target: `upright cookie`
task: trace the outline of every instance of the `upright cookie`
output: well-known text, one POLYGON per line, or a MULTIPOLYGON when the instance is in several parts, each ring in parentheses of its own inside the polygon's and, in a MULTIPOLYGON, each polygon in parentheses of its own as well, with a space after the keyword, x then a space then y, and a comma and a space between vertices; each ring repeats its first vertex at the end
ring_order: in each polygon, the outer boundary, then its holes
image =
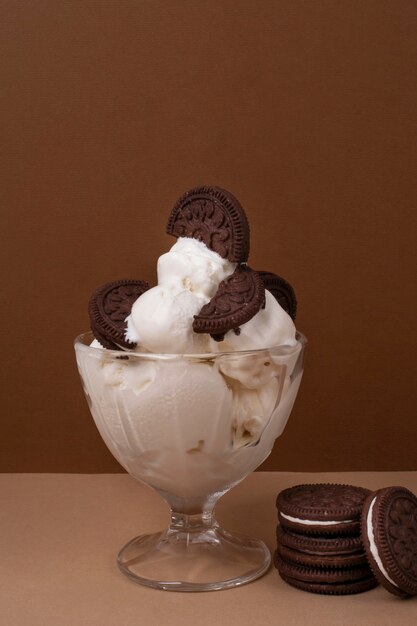
POLYGON ((282 491, 278 496, 277 501, 278 515, 280 523, 290 530, 307 534, 345 534, 359 531, 362 506, 370 491, 364 488, 338 484, 307 484, 293 487, 282 491))
POLYGON ((295 293, 293 287, 283 278, 271 272, 263 271, 258 272, 262 279, 265 288, 273 295, 280 305, 290 316, 294 321, 296 316, 297 308, 297 302, 295 293))
POLYGON ((246 266, 238 266, 232 275, 220 283, 217 292, 210 302, 203 306, 198 315, 194 316, 193 329, 195 333, 209 333, 217 340, 221 340, 226 332, 237 328, 248 321, 258 312, 265 302, 265 290, 259 274, 246 266))
POLYGON ((237 199, 229 192, 218 187, 206 186, 200 186, 187 191, 176 203, 169 217, 167 227, 167 233, 176 237, 188 237, 197 239, 203 242, 206 246, 231 262, 242 263, 247 261, 249 254, 249 225, 244 211, 237 199))
POLYGON ((149 285, 144 281, 128 279, 107 283, 96 290, 92 295, 89 302, 88 310, 90 318, 92 332, 98 341, 105 347, 110 349, 119 350, 123 347, 130 349, 135 348, 136 344, 130 342, 125 339, 126 324, 126 317, 130 314, 133 303, 146 291, 149 289, 149 285))
POLYGON ((362 538, 371 568, 379 582, 391 593, 404 597, 417 595, 417 497, 407 489, 402 487, 389 487, 377 491, 368 496, 363 507, 362 518, 362 538))

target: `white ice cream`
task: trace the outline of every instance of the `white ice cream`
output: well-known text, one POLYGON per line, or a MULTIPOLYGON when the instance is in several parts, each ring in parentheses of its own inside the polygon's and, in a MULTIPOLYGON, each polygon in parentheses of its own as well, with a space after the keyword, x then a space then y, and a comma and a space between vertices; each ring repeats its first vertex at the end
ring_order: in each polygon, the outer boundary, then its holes
POLYGON ((208 352, 208 336, 194 333, 191 326, 194 315, 197 315, 207 300, 195 295, 186 289, 176 289, 174 285, 158 285, 144 293, 133 305, 131 314, 128 318, 128 328, 126 336, 130 341, 137 342, 138 350, 156 353, 183 353, 208 352))
POLYGON ((127 320, 127 337, 138 344, 128 359, 121 359, 98 347, 98 342, 77 348, 77 361, 97 427, 112 453, 132 475, 160 489, 188 498, 213 493, 239 481, 258 466, 269 454, 275 439, 284 428, 296 396, 302 375, 301 349, 292 320, 270 293, 266 291, 266 306, 240 328, 240 335, 230 330, 221 342, 216 342, 209 335, 193 333, 192 326, 194 317, 215 294, 220 282, 232 274, 236 266, 194 239, 181 238, 158 260, 158 285, 144 293, 134 304, 127 320))
POLYGON ((170 251, 159 258, 157 267, 158 285, 145 292, 134 304, 130 315, 127 319, 127 339, 138 344, 138 350, 156 353, 196 353, 244 350, 249 350, 282 345, 294 346, 296 330, 293 321, 267 290, 265 308, 261 309, 251 320, 241 326, 238 336, 233 330, 227 332, 222 342, 217 342, 208 335, 193 332, 192 325, 194 317, 215 294, 220 282, 232 274, 236 266, 208 248, 204 243, 192 238, 179 238, 170 251))
POLYGON ((192 238, 179 238, 169 252, 160 257, 157 265, 158 285, 171 286, 179 291, 185 289, 196 296, 209 301, 216 293, 219 283, 232 273, 236 267, 236 263, 232 263, 207 247, 203 242, 192 238))
POLYGON ((192 326, 194 315, 198 314, 202 307, 209 302, 216 292, 220 282, 233 273, 236 265, 207 248, 205 244, 193 238, 179 238, 170 251, 159 258, 157 267, 158 285, 145 292, 134 304, 130 315, 127 319, 127 339, 138 344, 139 351, 147 350, 154 353, 201 353, 210 351, 209 335, 199 335, 193 332, 192 326))
MULTIPOLYGON (((221 372, 228 369, 226 361, 234 355, 214 355, 205 359, 173 355, 165 357, 132 353, 127 361, 94 346, 77 346, 77 360, 92 414, 102 437, 113 454, 131 475, 159 489, 188 498, 214 493, 234 484, 251 472, 269 455, 276 437, 282 432, 292 407, 301 378, 302 370, 296 367, 289 377, 287 365, 276 366, 274 375, 256 389, 249 389, 221 372)), ((284 357, 289 364, 295 354, 301 354, 298 344, 284 357)), ((255 354, 272 360, 274 349, 255 354)))

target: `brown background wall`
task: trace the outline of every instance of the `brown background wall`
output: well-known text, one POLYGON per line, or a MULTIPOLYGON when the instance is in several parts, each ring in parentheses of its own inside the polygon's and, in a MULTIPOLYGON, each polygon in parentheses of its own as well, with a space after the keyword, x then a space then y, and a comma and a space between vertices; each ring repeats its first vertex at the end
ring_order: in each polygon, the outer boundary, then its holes
POLYGON ((88 326, 86 304, 91 290, 110 279, 136 277, 155 282, 155 259, 173 243, 164 231, 170 207, 183 190, 200 183, 215 184, 231 190, 245 206, 252 225, 252 266, 279 272, 295 285, 299 301, 298 327, 310 338, 305 377, 293 415, 264 468, 295 470, 417 469, 416 371, 415 188, 417 145, 416 109, 417 5, 413 0, 266 0, 259 2, 244 0, 3 0, 1 4, 1 101, 4 175, 1 187, 3 277, 1 295, 4 397, 2 401, 0 470, 98 472, 120 470, 97 434, 81 391, 72 350, 72 338, 88 326))

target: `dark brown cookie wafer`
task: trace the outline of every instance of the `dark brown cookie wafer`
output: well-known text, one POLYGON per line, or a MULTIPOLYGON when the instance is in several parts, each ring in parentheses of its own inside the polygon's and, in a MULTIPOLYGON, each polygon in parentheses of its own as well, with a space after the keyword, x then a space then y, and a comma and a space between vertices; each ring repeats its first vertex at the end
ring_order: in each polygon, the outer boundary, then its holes
POLYGON ((170 215, 167 226, 167 233, 176 237, 188 237, 200 240, 209 248, 232 262, 241 263, 247 261, 249 254, 249 225, 244 211, 237 199, 229 192, 218 187, 208 186, 200 186, 187 191, 176 203, 170 215))
POLYGON ((277 502, 279 521, 283 526, 292 530, 306 534, 346 534, 358 532, 360 528, 360 517, 363 503, 370 491, 366 489, 349 485, 331 484, 309 484, 300 485, 284 490, 278 495, 277 502))
POLYGON ((288 313, 293 320, 295 320, 297 309, 297 301, 293 287, 283 278, 271 272, 263 271, 258 272, 261 277, 265 287, 275 298, 283 309, 288 313))
POLYGON ((288 584, 298 589, 309 592, 327 595, 345 595, 361 593, 372 589, 378 586, 378 581, 373 576, 357 581, 352 581, 348 583, 329 583, 331 584, 301 581, 290 577, 280 572, 281 578, 288 584))
POLYGON ((417 595, 417 497, 407 489, 402 487, 389 487, 377 491, 366 498, 362 514, 362 536, 366 552, 372 569, 379 582, 390 592, 403 597, 417 595))
POLYGON ((322 536, 306 535, 292 532, 278 524, 276 532, 277 541, 283 545, 293 549, 301 551, 305 553, 319 556, 335 554, 340 555, 345 555, 363 553, 364 549, 361 537, 360 535, 338 536, 322 536))
POLYGON ((227 331, 237 328, 251 319, 260 309, 263 305, 265 300, 265 292, 263 283, 258 273, 245 266, 238 266, 232 275, 221 282, 215 295, 209 303, 202 307, 198 315, 194 316, 193 329, 196 333, 210 333, 216 340, 221 340, 227 331))
POLYGON ((311 568, 340 569, 355 567, 361 565, 367 565, 368 563, 366 555, 364 551, 359 553, 339 555, 334 554, 328 555, 314 555, 290 548, 278 543, 277 546, 277 552, 282 559, 288 562, 311 568))
POLYGON ((120 347, 116 344, 111 341, 96 328, 95 326, 91 325, 91 328, 94 336, 99 342, 103 347, 112 350, 120 350, 120 347))
POLYGON ((130 314, 133 303, 146 291, 149 289, 149 285, 144 281, 128 279, 109 282, 96 290, 92 295, 90 299, 88 308, 92 331, 97 340, 106 348, 120 350, 120 347, 130 348, 134 348, 136 344, 130 342, 125 339, 126 321, 126 317, 130 314))
POLYGON ((344 569, 333 569, 318 567, 306 567, 284 560, 276 551, 274 554, 274 566, 278 569, 279 573, 301 581, 317 583, 323 583, 327 584, 336 583, 344 583, 361 580, 372 576, 372 572, 368 564, 353 567, 344 569))

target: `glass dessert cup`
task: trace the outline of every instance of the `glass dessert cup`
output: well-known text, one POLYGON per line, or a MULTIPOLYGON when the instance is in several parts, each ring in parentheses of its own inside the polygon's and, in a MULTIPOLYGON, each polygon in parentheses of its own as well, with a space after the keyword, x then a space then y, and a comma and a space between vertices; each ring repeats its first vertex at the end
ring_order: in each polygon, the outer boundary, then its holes
POLYGON ((163 497, 171 509, 171 524, 165 531, 134 538, 120 550, 117 559, 118 568, 135 582, 163 590, 190 591, 220 590, 248 583, 266 573, 271 561, 269 549, 261 540, 223 529, 214 518, 214 506, 221 496, 241 481, 265 460, 271 451, 275 440, 283 431, 295 400, 303 372, 304 336, 298 333, 296 345, 249 351, 197 355, 153 354, 106 350, 90 346, 94 336, 86 332, 75 340, 77 362, 90 410, 100 433, 111 452, 131 476, 149 485, 163 497))

